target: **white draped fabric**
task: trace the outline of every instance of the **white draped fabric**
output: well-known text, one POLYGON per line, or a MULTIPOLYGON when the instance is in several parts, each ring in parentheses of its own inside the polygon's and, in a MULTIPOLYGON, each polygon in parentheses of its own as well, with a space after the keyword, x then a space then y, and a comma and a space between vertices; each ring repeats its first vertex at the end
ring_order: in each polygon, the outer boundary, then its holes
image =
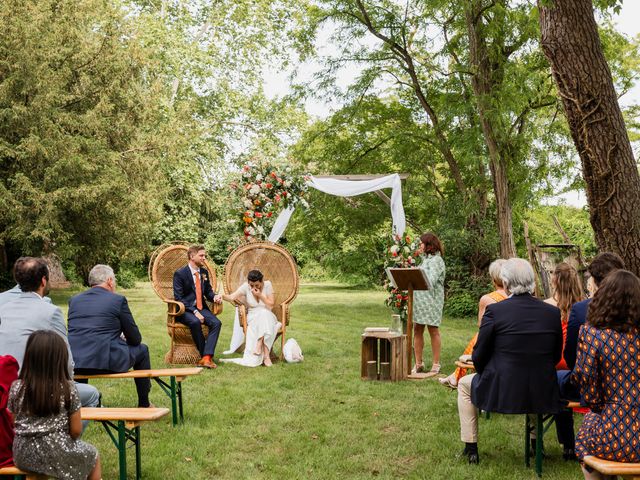
MULTIPOLYGON (((403 235, 406 227, 406 220, 402 200, 401 179, 397 173, 370 180, 346 180, 331 178, 320 178, 311 176, 308 182, 309 186, 325 193, 337 196, 346 197, 355 196, 388 188, 392 188, 391 203, 391 210, 393 229, 393 234, 403 235)), ((287 227, 294 210, 294 206, 289 206, 280 213, 268 238, 271 242, 276 243, 280 239, 287 227)), ((238 311, 235 312, 234 327, 229 349, 223 353, 228 354, 235 352, 244 343, 244 333, 239 321, 238 311)))
MULTIPOLYGON (((391 203, 391 211, 393 223, 393 233, 399 235, 403 235, 406 227, 406 220, 402 201, 401 180, 399 174, 393 174, 387 176, 369 180, 344 180, 332 178, 320 178, 311 176, 308 182, 309 186, 328 194, 344 197, 349 197, 377 191, 386 188, 392 188, 391 203)), ((269 236, 268 240, 275 243, 280 239, 284 232, 294 211, 294 207, 291 206, 280 213, 269 236)))

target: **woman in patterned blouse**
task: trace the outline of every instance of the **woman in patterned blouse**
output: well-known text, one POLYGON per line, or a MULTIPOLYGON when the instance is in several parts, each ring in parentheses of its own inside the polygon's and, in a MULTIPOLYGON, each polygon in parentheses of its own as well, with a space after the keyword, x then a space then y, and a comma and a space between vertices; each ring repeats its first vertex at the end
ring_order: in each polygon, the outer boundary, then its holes
POLYGON ((415 365, 413 373, 424 371, 423 355, 425 326, 427 327, 430 335, 432 352, 432 364, 431 373, 436 374, 440 372, 440 358, 441 344, 439 328, 442 318, 444 299, 444 289, 445 265, 442 257, 444 250, 438 237, 432 233, 425 233, 420 237, 421 245, 422 262, 419 267, 425 274, 429 282, 429 290, 418 291, 414 292, 414 304, 413 309, 415 365))
MULTIPOLYGON (((580 328, 577 359, 572 380, 580 386, 581 395, 592 412, 585 415, 584 421, 576 437, 576 453, 581 460, 589 455, 613 461, 635 463, 640 462, 640 376, 640 280, 631 271, 619 270, 609 274, 601 284, 589 306, 587 324, 580 328)), ((600 479, 604 477, 583 465, 582 469, 586 479, 600 479)))

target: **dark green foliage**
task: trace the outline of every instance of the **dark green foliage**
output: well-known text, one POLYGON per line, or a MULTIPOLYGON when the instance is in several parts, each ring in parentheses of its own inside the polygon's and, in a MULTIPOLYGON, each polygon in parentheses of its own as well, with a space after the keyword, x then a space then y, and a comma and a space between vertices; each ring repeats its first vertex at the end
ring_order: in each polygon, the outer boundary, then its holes
POLYGON ((130 289, 135 288, 138 276, 134 270, 127 268, 121 268, 116 275, 117 287, 123 289, 130 289))

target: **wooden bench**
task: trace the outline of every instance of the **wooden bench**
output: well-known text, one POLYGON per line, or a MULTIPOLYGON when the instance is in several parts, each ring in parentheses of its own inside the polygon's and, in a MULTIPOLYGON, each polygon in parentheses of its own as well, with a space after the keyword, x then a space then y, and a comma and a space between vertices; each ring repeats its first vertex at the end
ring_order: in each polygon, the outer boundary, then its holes
POLYGON ((588 465, 597 471, 605 475, 620 476, 626 480, 640 480, 640 463, 625 463, 612 461, 599 458, 592 456, 584 456, 584 463, 588 465))
POLYGON ((131 370, 127 372, 106 374, 84 375, 74 375, 75 380, 103 378, 112 379, 118 379, 125 378, 129 379, 142 378, 151 378, 158 384, 171 400, 172 423, 175 427, 178 423, 178 416, 181 424, 184 422, 183 409, 182 383, 188 376, 197 375, 203 370, 199 367, 186 368, 155 369, 145 370, 131 370), (159 377, 169 377, 169 383, 166 382, 159 377))
MULTIPOLYGON (((534 430, 536 433, 535 470, 538 477, 542 477, 542 468, 544 435, 554 423, 556 417, 552 414, 536 414, 536 421, 534 425, 530 425, 529 415, 525 415, 525 462, 526 468, 530 466, 530 435, 534 430)), ((565 408, 572 410, 580 408, 581 406, 579 402, 568 401, 565 408)))
POLYGON ((0 469, 0 476, 11 476, 15 480, 44 480, 50 478, 45 476, 33 473, 25 472, 15 467, 5 467, 0 469))
POLYGON ((119 480, 127 480, 126 456, 127 442, 130 441, 135 447, 136 471, 136 480, 141 479, 141 460, 140 425, 144 422, 155 421, 169 413, 169 409, 165 408, 96 408, 86 407, 81 409, 81 419, 86 420, 97 421, 101 423, 116 447, 119 455, 119 480))

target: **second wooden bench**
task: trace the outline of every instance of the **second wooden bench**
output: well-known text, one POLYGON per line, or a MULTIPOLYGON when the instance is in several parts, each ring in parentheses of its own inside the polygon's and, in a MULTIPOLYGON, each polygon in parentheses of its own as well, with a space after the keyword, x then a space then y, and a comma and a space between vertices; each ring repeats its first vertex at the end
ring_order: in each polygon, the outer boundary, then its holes
POLYGON ((199 374, 203 369, 199 367, 193 367, 191 368, 149 369, 150 370, 131 370, 127 372, 119 373, 88 375, 75 375, 73 379, 77 380, 102 378, 117 379, 128 378, 126 379, 145 378, 150 378, 154 380, 171 400, 172 423, 175 427, 180 419, 180 423, 184 423, 182 388, 182 383, 187 377, 199 374), (169 382, 164 381, 161 377, 169 377, 169 382))

